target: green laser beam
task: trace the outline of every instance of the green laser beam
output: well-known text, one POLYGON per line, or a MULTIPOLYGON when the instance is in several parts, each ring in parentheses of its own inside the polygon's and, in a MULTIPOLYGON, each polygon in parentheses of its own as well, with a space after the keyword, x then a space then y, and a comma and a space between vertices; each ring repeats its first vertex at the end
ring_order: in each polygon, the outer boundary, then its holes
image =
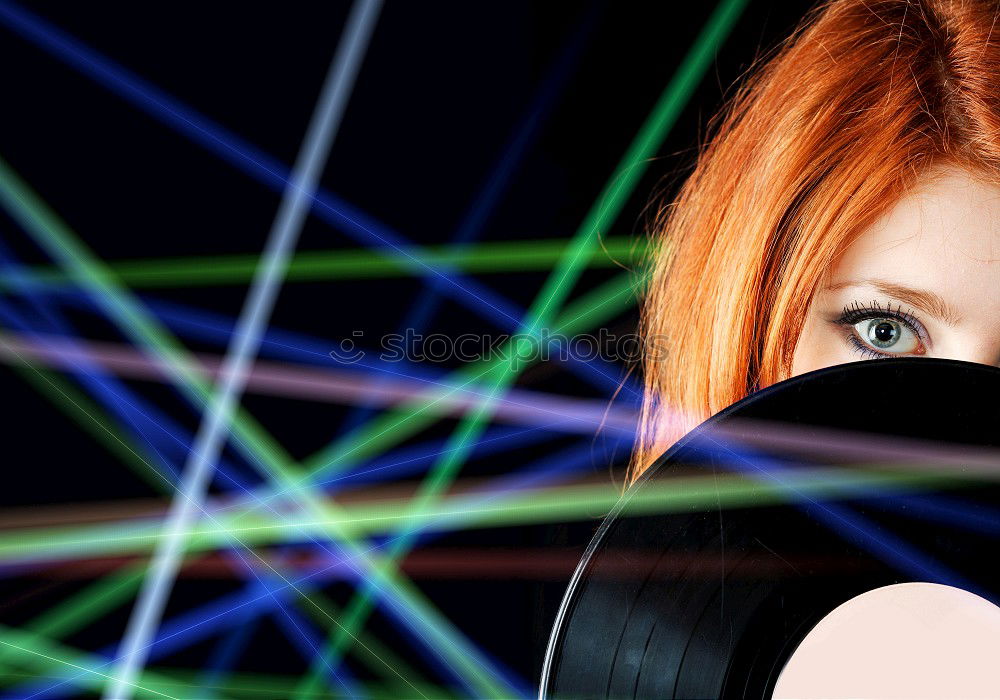
MULTIPOLYGON (((636 285, 643 281, 633 282, 628 274, 623 274, 580 298, 575 302, 568 306, 560 321, 560 331, 565 332, 573 332, 582 327, 595 316, 605 312, 612 315, 629 306, 632 302, 636 285)), ((90 603, 85 596, 81 596, 81 603, 74 613, 82 616, 85 611, 100 611, 102 607, 90 603)), ((90 601, 112 601, 105 590, 94 590, 93 595, 89 597, 90 601)), ((52 610, 51 618, 58 619, 62 611, 60 606, 52 610)), ((110 444, 117 448, 119 444, 111 439, 110 444)), ((134 458, 133 454, 125 450, 130 458, 134 458)), ((44 387, 46 382, 40 382, 44 387)))
MULTIPOLYGON (((109 613, 129 599, 141 581, 145 566, 144 562, 138 562, 127 566, 121 571, 88 585, 85 589, 59 602, 31 621, 20 627, 23 632, 54 640, 63 639, 84 627, 95 619, 109 613)), ((0 662, 7 663, 11 648, 0 648, 0 662)))
POLYGON ((607 310, 607 315, 612 315, 632 304, 632 285, 628 274, 624 274, 597 289, 593 293, 582 298, 576 308, 568 307, 563 321, 566 330, 576 327, 579 320, 585 322, 590 318, 599 319, 601 310, 607 310))
MULTIPOLYGON (((226 674, 224 681, 207 686, 198 686, 197 681, 198 672, 192 670, 154 666, 155 670, 160 677, 176 680, 175 692, 186 692, 185 697, 202 697, 196 694, 199 690, 215 690, 225 692, 236 698, 264 698, 268 700, 290 697, 299 678, 295 676, 240 672, 226 674)), ((379 683, 359 683, 359 688, 364 692, 364 697, 395 700, 406 696, 410 689, 379 683)), ((428 683, 418 686, 422 693, 429 698, 452 699, 460 697, 446 688, 428 683)), ((322 689, 312 698, 321 698, 327 700, 331 697, 329 689, 322 689)), ((146 682, 152 688, 158 688, 158 682, 146 682)))
MULTIPOLYGON (((372 456, 393 446, 422 430, 438 419, 433 414, 434 402, 425 398, 404 403, 336 440, 307 458, 303 464, 307 475, 287 490, 264 495, 262 490, 253 494, 267 502, 277 496, 286 496, 300 489, 313 487, 311 482, 317 473, 333 465, 338 465, 336 472, 342 472, 365 457, 372 456)), ((573 335, 589 329, 614 317, 631 307, 649 280, 649 270, 638 273, 623 272, 570 302, 554 324, 554 332, 558 334, 573 335)), ((495 369, 488 361, 478 361, 452 373, 445 380, 457 392, 470 385, 479 377, 485 376, 495 369), (470 378, 465 384, 458 382, 470 378)), ((441 395, 442 400, 452 396, 446 393, 441 395)))
MULTIPOLYGON (((31 215, 41 207, 42 215, 42 228, 53 223, 61 227, 60 233, 68 233, 68 229, 58 221, 52 213, 47 211, 39 200, 19 182, 13 182, 14 188, 13 197, 11 192, 12 174, 7 168, 6 177, 0 178, 1 194, 7 194, 7 200, 13 200, 14 209, 20 214, 22 218, 26 218, 28 226, 40 224, 31 215), (31 207, 26 207, 23 202, 25 193, 30 198, 30 203, 35 205, 33 212, 31 207), (17 195, 21 195, 20 199, 17 195)), ((71 255, 69 260, 65 260, 66 265, 75 270, 76 278, 88 287, 95 288, 101 298, 111 296, 116 303, 122 302, 117 295, 109 294, 109 284, 114 284, 113 280, 109 283, 109 277, 103 267, 100 271, 106 274, 95 279, 87 275, 86 265, 81 271, 79 261, 75 266, 71 255)), ((425 614, 434 618, 435 623, 445 627, 447 633, 443 636, 446 643, 449 636, 453 637, 457 635, 458 631, 448 627, 447 621, 435 615, 436 611, 428 604, 421 600, 419 604, 425 614)), ((413 596, 419 598, 420 592, 404 579, 397 579, 400 586, 413 596)), ((275 454, 281 454, 281 450, 277 445, 271 444, 266 455, 271 457, 275 454)), ((237 446, 245 450, 247 446, 242 435, 238 435, 237 446)), ((439 629, 432 629, 431 634, 435 636, 433 632, 439 632, 439 629)), ((464 659, 461 655, 457 662, 461 663, 464 659)), ((54 238, 58 241, 61 237, 57 234, 54 238)), ((240 422, 237 427, 246 428, 240 422)), ((456 656, 457 652, 452 654, 452 659, 456 656)), ((253 440, 252 433, 248 439, 253 440)))
MULTIPOLYGON (((134 289, 174 287, 233 285, 249 283, 259 256, 246 254, 117 260, 107 261, 108 269, 123 283, 134 289)), ((563 253, 568 243, 566 238, 482 242, 471 246, 452 245, 424 247, 422 255, 428 265, 453 268, 468 274, 548 271, 563 253)), ((346 249, 342 250, 298 251, 291 259, 287 273, 287 281, 336 281, 389 278, 417 274, 412 266, 399 260, 398 254, 370 249, 346 249)), ((606 238, 601 243, 607 254, 593 257, 587 262, 588 267, 596 269, 632 264, 642 260, 645 247, 643 240, 620 236, 606 238)), ((72 278, 65 271, 50 265, 26 267, 17 274, 31 283, 54 286, 72 285, 72 278)), ((15 286, 12 274, 0 274, 0 289, 9 289, 15 286)))
MULTIPOLYGON (((41 370, 35 365, 29 364, 24 366, 14 365, 16 371, 110 452, 130 465, 137 474, 147 478, 155 489, 165 493, 167 480, 151 464, 148 457, 142 458, 138 444, 111 427, 116 424, 85 396, 68 383, 52 373, 41 370)), ((138 564, 100 580, 50 608, 39 617, 21 626, 23 630, 60 640, 122 604, 136 591, 143 578, 144 564, 138 564)), ((364 643, 356 649, 360 658, 375 674, 384 675, 386 664, 411 679, 421 676, 412 667, 372 637, 359 631, 364 643)), ((315 615, 315 609, 321 609, 332 620, 340 614, 335 605, 319 591, 314 590, 308 596, 312 604, 304 606, 306 611, 315 615)), ((10 647, 0 647, 0 666, 3 662, 10 647)))
MULTIPOLYGON (((951 470, 927 470, 934 465, 915 465, 914 471, 901 471, 878 463, 844 468, 800 468, 789 474, 784 484, 760 481, 738 474, 676 477, 651 483, 630 497, 629 513, 664 514, 702 509, 762 507, 799 500, 798 492, 817 498, 836 499, 856 496, 859 490, 916 491, 932 488, 957 488, 982 483, 981 477, 965 477, 951 470)), ((518 526, 600 518, 617 504, 622 494, 613 485, 600 483, 506 492, 469 494, 444 498, 428 506, 421 525, 430 532, 518 526)), ((312 518, 307 514, 289 515, 236 513, 197 525, 193 530, 189 555, 242 544, 255 547, 287 544, 298 541, 305 535, 323 536, 346 531, 354 538, 397 534, 412 518, 407 512, 408 497, 344 506, 339 522, 312 518)), ((73 526, 34 526, 0 534, 0 564, 115 556, 140 556, 149 553, 161 534, 154 524, 142 519, 73 526)))
MULTIPOLYGON (((142 683, 151 693, 160 693, 174 697, 207 700, 209 693, 223 693, 234 700, 264 698, 268 700, 278 697, 288 697, 293 691, 298 677, 247 673, 231 673, 226 675, 224 680, 208 685, 197 683, 198 672, 186 669, 155 667, 156 677, 143 679, 142 683)), ((395 698, 404 697, 409 689, 378 683, 359 684, 366 698, 395 698)), ((8 668, 0 668, 0 683, 10 684, 23 681, 38 680, 38 672, 19 671, 8 668)), ((448 690, 428 683, 418 686, 426 698, 456 698, 454 694, 448 694, 448 690)), ((328 700, 331 696, 327 689, 314 696, 328 700)))
MULTIPOLYGON (((33 620, 20 627, 22 631, 56 640, 64 638, 83 628, 97 618, 109 613, 130 598, 140 585, 145 567, 144 560, 124 567, 124 571, 114 573, 95 582, 68 598, 61 601, 33 620)), ((363 643, 353 650, 356 657, 373 673, 387 681, 395 680, 386 670, 386 664, 414 683, 413 679, 421 679, 422 675, 407 662, 371 635, 358 631, 363 643)), ((337 619, 340 609, 319 590, 313 590, 306 594, 299 590, 297 595, 311 599, 302 608, 318 621, 325 622, 331 618, 337 619)), ((12 648, 0 646, 0 667, 9 661, 12 648)), ((145 684, 156 689, 157 683, 146 680, 145 684)), ((418 680, 414 684, 419 687, 423 683, 418 680)))
MULTIPOLYGON (((62 265, 72 274, 74 281, 92 293, 108 314, 134 342, 154 354, 164 365, 181 391, 195 404, 204 408, 210 399, 210 385, 190 368, 188 354, 167 329, 162 327, 69 228, 16 174, 5 161, 0 160, 0 198, 12 216, 62 265)), ((434 650, 445 655, 450 663, 485 695, 502 697, 512 692, 491 665, 451 622, 438 611, 414 585, 396 572, 390 574, 381 570, 365 556, 357 542, 346 539, 341 541, 354 561, 360 562, 384 589, 408 610, 408 619, 418 624, 434 650)), ((296 471, 284 450, 241 408, 233 416, 233 442, 269 480, 291 485, 296 471)), ((337 504, 321 502, 310 490, 295 493, 305 508, 336 523, 337 504)))
MULTIPOLYGON (((84 672, 66 680, 74 684, 99 690, 111 676, 98 670, 105 664, 103 657, 74 650, 64 645, 58 644, 40 635, 22 631, 15 628, 0 625, 0 646, 9 649, 11 658, 16 658, 17 662, 43 676, 54 668, 84 672)), ((158 698, 168 697, 180 700, 181 696, 173 696, 155 689, 146 683, 147 680, 158 680, 161 684, 168 680, 146 672, 133 687, 141 697, 158 698)))
MULTIPOLYGON (((138 588, 144 576, 143 567, 139 567, 118 576, 116 581, 105 580, 89 587, 97 590, 86 590, 52 609, 28 627, 39 633, 56 631, 67 634, 104 610, 113 609, 138 588), (97 600, 90 600, 96 596, 97 600)), ((48 380, 45 374, 35 371, 36 381, 46 385, 46 395, 57 400, 59 405, 73 418, 104 437, 103 444, 115 444, 118 452, 126 452, 134 459, 144 463, 144 458, 121 436, 114 433, 108 426, 112 422, 102 423, 81 406, 74 403, 72 397, 48 380)), ((385 668, 390 670, 402 679, 399 668, 406 665, 382 659, 377 653, 373 653, 367 642, 361 642, 361 647, 385 668)), ((315 609, 323 611, 331 606, 321 604, 322 595, 307 596, 299 589, 295 589, 299 596, 312 603, 315 609)), ((26 365, 29 375, 34 368, 24 358, 15 354, 16 358, 26 365)), ((151 464, 145 464, 147 470, 155 471, 151 464)), ((168 485, 165 476, 159 487, 168 485)), ((335 616, 327 618, 335 621, 335 616)))
MULTIPOLYGON (((299 489, 315 488, 315 475, 331 465, 337 465, 335 473, 340 473, 367 456, 371 456, 401 442, 438 420, 435 402, 429 399, 418 399, 401 405, 318 451, 304 462, 306 475, 287 489, 277 491, 264 489, 254 490, 253 499, 268 503, 279 497, 284 497, 299 489)), ((569 303, 555 324, 555 332, 569 335, 578 333, 617 315, 633 304, 639 291, 648 280, 648 274, 636 277, 631 273, 621 273, 569 303)), ((444 382, 458 392, 473 384, 495 368, 489 361, 480 361, 450 374, 444 382), (464 378, 469 378, 466 383, 459 383, 464 378)), ((452 395, 446 391, 437 398, 443 401, 452 395)))
MULTIPOLYGON (((614 223, 642 176, 713 60, 716 52, 740 15, 747 0, 722 0, 715 9, 622 158, 614 173, 556 263, 531 307, 514 343, 513 357, 526 357, 534 352, 542 329, 549 325, 564 304, 592 255, 599 232, 608 228, 614 223)), ((491 377, 494 381, 490 396, 473 411, 463 415, 448 441, 445 452, 432 466, 406 511, 411 520, 438 499, 460 471, 489 421, 496 398, 512 384, 520 373, 516 363, 501 365, 491 377)), ((344 624, 332 633, 324 650, 314 659, 309 675, 304 678, 301 689, 311 691, 321 683, 324 669, 331 664, 335 666, 352 640, 348 633, 364 623, 374 606, 373 591, 367 587, 353 596, 345 612, 344 624)), ((388 559, 396 563, 414 545, 411 538, 402 538, 393 542, 388 559)))
MULTIPOLYGON (((280 697, 283 689, 290 689, 292 681, 277 676, 269 677, 262 674, 234 674, 227 676, 226 681, 208 686, 199 686, 193 679, 195 675, 192 671, 184 669, 160 669, 156 671, 161 678, 154 680, 145 679, 142 684, 151 691, 184 698, 196 698, 206 700, 205 691, 218 691, 225 692, 227 697, 237 700, 243 698, 280 697)), ((37 680, 39 676, 37 672, 19 671, 3 667, 0 671, 0 683, 10 684, 24 681, 37 680)), ((381 686, 374 685, 370 687, 377 692, 385 691, 381 686)), ((329 697, 328 693, 322 697, 329 697)))

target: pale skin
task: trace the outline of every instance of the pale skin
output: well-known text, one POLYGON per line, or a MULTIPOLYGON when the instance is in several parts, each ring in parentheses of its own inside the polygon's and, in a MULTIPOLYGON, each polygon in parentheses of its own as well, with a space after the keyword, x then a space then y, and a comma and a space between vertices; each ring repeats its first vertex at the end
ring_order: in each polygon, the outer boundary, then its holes
POLYGON ((950 358, 1000 367, 1000 188, 954 166, 940 166, 927 173, 915 187, 849 246, 822 282, 810 305, 793 357, 792 376, 846 362, 889 356, 950 358))

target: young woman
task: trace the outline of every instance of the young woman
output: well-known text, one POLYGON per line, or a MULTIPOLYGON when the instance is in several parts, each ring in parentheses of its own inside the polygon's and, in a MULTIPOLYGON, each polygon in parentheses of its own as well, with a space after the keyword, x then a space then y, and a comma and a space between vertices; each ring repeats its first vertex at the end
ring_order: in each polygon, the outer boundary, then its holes
POLYGON ((675 202, 660 213, 656 233, 658 245, 642 321, 649 351, 644 361, 646 389, 640 437, 631 474, 634 479, 688 429, 758 388, 824 366, 884 356, 930 356, 1000 364, 1000 8, 997 3, 974 0, 834 0, 818 7, 783 46, 747 80, 712 126, 712 134, 675 202))

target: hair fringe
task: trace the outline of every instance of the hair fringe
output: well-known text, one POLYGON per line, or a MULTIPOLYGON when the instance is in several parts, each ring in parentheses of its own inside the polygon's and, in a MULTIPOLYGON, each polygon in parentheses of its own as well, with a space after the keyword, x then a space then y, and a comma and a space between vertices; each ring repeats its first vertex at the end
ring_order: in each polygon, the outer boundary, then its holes
POLYGON ((814 7, 786 40, 756 58, 708 126, 695 163, 674 200, 658 206, 649 231, 654 255, 639 322, 648 344, 643 369, 645 389, 637 441, 627 478, 630 484, 682 435, 720 409, 789 375, 796 337, 786 331, 801 324, 821 279, 844 249, 933 165, 948 160, 1000 182, 1000 33, 993 39, 999 12, 996 2, 932 0, 829 0, 814 7), (652 338, 663 346, 649 353, 652 338))

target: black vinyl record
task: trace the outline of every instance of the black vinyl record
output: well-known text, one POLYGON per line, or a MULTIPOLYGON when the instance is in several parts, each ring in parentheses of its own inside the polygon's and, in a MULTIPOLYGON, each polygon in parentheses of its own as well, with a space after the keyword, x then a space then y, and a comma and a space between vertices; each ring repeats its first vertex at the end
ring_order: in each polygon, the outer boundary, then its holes
POLYGON ((785 662, 811 628, 840 604, 875 587, 918 580, 957 586, 996 602, 1000 597, 996 544, 1000 529, 997 481, 1000 471, 1000 369, 972 363, 934 359, 894 359, 859 362, 823 369, 773 385, 718 413, 682 439, 632 486, 598 530, 567 589, 549 642, 541 685, 542 698, 769 698, 785 662), (671 501, 695 482, 719 484, 714 502, 671 501))

